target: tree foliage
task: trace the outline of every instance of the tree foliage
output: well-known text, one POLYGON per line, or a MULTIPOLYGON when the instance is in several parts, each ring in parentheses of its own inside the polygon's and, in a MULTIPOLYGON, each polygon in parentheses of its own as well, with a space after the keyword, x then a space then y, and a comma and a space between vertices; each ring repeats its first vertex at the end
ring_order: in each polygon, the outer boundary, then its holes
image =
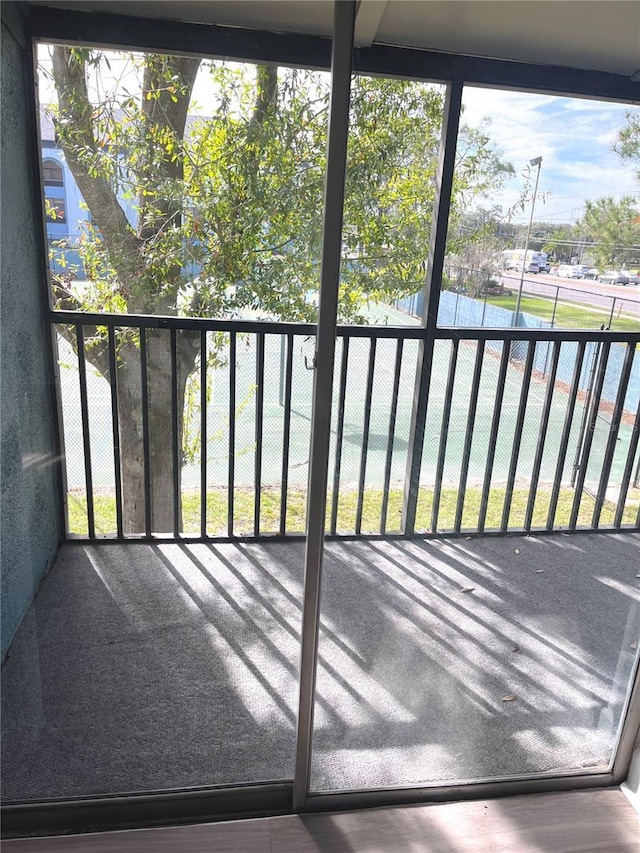
MULTIPOLYGON (((110 89, 106 84, 111 61, 105 52, 53 47, 53 78, 58 102, 52 109, 58 140, 91 215, 78 246, 89 285, 59 288, 58 304, 66 309, 219 317, 256 312, 262 317, 304 322, 315 319, 316 306, 308 293, 318 289, 329 96, 328 75, 310 71, 156 55, 129 55, 127 73, 110 89), (206 115, 193 116, 192 92, 198 74, 206 74, 206 115)), ((355 77, 352 90, 339 313, 342 320, 361 322, 367 301, 392 298, 422 288, 428 254, 444 99, 443 87, 410 81, 355 77)), ((171 396, 167 337, 149 333, 152 466, 154 530, 171 529, 170 482, 171 460, 166 452, 171 396)), ((477 199, 497 189, 510 171, 485 131, 461 127, 451 215, 451 232, 477 199)), ((128 529, 141 529, 142 452, 139 434, 139 341, 122 337, 119 349, 119 381, 125 392, 120 421, 127 433, 124 489, 135 494, 126 508, 128 529)), ((186 331, 177 333, 179 443, 182 447, 185 389, 200 357, 199 336, 186 331)), ((86 355, 104 376, 109 373, 105 332, 97 327, 91 331, 86 355)), ((464 236, 469 242, 482 236, 482 231, 464 236)))
POLYGON ((635 166, 639 180, 640 178, 640 113, 629 111, 627 114, 627 125, 619 131, 618 138, 614 148, 624 161, 630 162, 635 166))
POLYGON ((582 225, 588 238, 596 242, 594 253, 597 265, 603 268, 610 267, 626 267, 640 262, 640 210, 634 197, 626 196, 617 201, 612 197, 603 197, 586 203, 582 225))
MULTIPOLYGON (((97 285, 91 292, 92 308, 215 316, 250 308, 288 320, 310 320, 315 310, 305 297, 318 283, 329 90, 327 76, 316 72, 152 55, 132 58, 142 82, 140 93, 120 92, 96 103, 87 96, 87 70, 104 68, 105 54, 54 48, 54 76, 60 102, 55 117, 57 133, 95 224, 86 229, 81 248, 88 277, 97 285), (201 67, 208 74, 213 110, 205 118, 187 119, 196 72, 201 67)), ((444 96, 442 88, 427 83, 360 77, 353 78, 345 210, 344 251, 340 308, 342 319, 356 319, 364 302, 422 286, 427 257, 444 96)), ((502 161, 485 129, 475 130, 462 126, 450 226, 454 235, 457 221, 479 197, 495 190, 513 169, 502 161)))

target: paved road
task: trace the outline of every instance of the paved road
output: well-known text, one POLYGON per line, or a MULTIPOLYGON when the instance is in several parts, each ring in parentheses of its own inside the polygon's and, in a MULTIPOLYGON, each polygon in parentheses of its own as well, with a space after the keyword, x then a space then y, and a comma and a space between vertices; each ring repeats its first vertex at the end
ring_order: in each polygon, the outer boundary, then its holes
MULTIPOLYGON (((611 311, 615 299, 614 312, 622 311, 640 315, 640 287, 634 286, 607 285, 591 280, 572 280, 549 275, 525 276, 523 287, 523 291, 530 294, 538 294, 554 300, 559 287, 559 299, 566 301, 573 301, 606 311, 611 311)), ((519 285, 519 275, 503 275, 502 280, 506 286, 513 290, 517 290, 519 285)))

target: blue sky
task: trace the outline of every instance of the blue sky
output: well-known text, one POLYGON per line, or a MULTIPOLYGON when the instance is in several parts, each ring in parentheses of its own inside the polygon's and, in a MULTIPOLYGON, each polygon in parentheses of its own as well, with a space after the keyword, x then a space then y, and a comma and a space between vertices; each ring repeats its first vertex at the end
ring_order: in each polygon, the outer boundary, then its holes
MULTIPOLYGON (((529 160, 538 156, 543 158, 535 217, 560 223, 572 222, 581 216, 585 200, 608 194, 618 198, 624 195, 634 195, 640 201, 640 183, 632 166, 624 164, 612 148, 618 132, 625 125, 627 110, 640 112, 640 108, 600 101, 469 87, 465 89, 463 122, 476 127, 485 119, 489 120, 488 132, 517 171, 515 177, 508 181, 502 192, 492 196, 491 202, 508 207, 514 203, 523 184, 522 172, 529 160)), ((529 208, 514 218, 528 221, 529 208)))

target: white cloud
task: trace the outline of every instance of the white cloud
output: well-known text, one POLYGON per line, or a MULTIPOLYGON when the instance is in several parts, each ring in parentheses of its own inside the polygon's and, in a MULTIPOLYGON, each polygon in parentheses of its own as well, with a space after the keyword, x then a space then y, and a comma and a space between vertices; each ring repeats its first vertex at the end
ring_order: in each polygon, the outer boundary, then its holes
MULTIPOLYGON (((468 87, 465 91, 463 123, 476 127, 484 120, 489 119, 488 133, 515 168, 517 174, 491 201, 507 209, 514 203, 523 184, 522 173, 530 159, 539 156, 543 157, 536 217, 570 222, 580 216, 586 199, 607 195, 640 194, 640 183, 632 166, 624 163, 612 149, 619 130, 625 125, 627 111, 639 109, 625 105, 582 99, 468 87)), ((516 219, 527 219, 530 211, 525 209, 516 219)))

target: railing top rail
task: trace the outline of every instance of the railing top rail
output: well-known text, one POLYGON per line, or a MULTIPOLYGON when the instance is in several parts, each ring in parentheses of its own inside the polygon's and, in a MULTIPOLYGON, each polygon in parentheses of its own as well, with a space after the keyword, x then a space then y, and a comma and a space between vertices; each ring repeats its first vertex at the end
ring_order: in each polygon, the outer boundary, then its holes
MULTIPOLYGON (((316 334, 316 325, 312 323, 303 323, 262 320, 180 317, 174 316, 98 313, 66 311, 51 311, 49 318, 53 324, 90 325, 110 327, 155 328, 193 330, 285 335, 290 334, 312 336, 316 334)), ((424 337, 424 329, 418 325, 395 326, 389 325, 372 326, 362 325, 338 325, 337 330, 338 337, 392 338, 418 339, 424 337)))
POLYGON ((49 318, 52 323, 91 325, 110 327, 125 327, 155 329, 175 329, 205 331, 249 332, 260 333, 285 334, 292 332, 299 334, 315 334, 315 323, 296 323, 262 320, 188 317, 164 315, 117 314, 109 313, 65 311, 52 310, 49 314, 49 318))
POLYGON ((468 327, 435 328, 434 335, 436 339, 450 340, 454 338, 459 340, 480 341, 533 341, 550 342, 557 341, 578 342, 582 341, 591 342, 603 342, 636 344, 640 343, 640 332, 619 331, 597 330, 584 330, 560 328, 538 328, 512 327, 503 329, 486 327, 482 328, 468 327))
MULTIPOLYGON (((215 319, 154 315, 116 314, 64 311, 49 311, 49 321, 54 324, 89 325, 112 327, 175 329, 285 335, 289 334, 315 336, 316 324, 261 320, 215 319)), ((475 341, 481 340, 506 341, 605 341, 635 344, 640 343, 640 332, 597 330, 589 330, 513 327, 507 328, 439 327, 434 330, 434 338, 448 340, 453 339, 475 341)), ((338 325, 337 336, 344 338, 352 337, 398 339, 423 339, 426 334, 425 328, 418 325, 395 326, 389 325, 338 325)))

